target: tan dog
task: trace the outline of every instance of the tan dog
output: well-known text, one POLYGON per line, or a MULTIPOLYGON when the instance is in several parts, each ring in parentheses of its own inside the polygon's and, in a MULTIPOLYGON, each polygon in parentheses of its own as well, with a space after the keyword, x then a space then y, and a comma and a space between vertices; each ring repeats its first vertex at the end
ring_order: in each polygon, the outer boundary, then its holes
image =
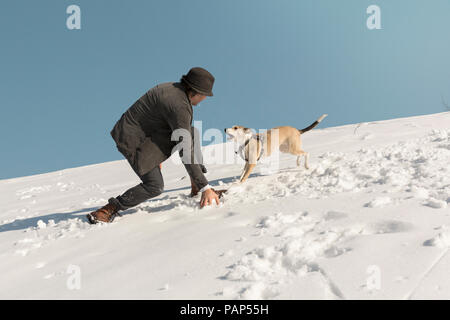
POLYGON ((243 172, 240 178, 240 182, 244 182, 249 176, 256 165, 257 161, 261 158, 270 156, 273 151, 277 149, 284 153, 289 153, 297 156, 297 166, 300 166, 300 156, 305 155, 305 168, 308 169, 308 160, 309 154, 301 149, 301 135, 317 126, 328 114, 324 114, 319 119, 309 126, 301 130, 288 126, 284 126, 273 128, 261 134, 254 134, 251 129, 236 125, 231 128, 226 128, 225 131, 232 140, 239 144, 239 151, 242 157, 246 162, 243 172))

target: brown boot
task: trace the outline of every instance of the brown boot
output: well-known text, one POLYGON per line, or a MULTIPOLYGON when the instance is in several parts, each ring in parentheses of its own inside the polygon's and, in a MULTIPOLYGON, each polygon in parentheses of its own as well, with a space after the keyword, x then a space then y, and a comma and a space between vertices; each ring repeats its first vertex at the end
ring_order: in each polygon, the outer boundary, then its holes
POLYGON ((101 222, 109 223, 112 222, 117 215, 121 216, 118 212, 119 208, 114 204, 112 203, 108 203, 108 204, 101 208, 96 211, 92 212, 86 216, 89 222, 89 223, 94 224, 101 222))

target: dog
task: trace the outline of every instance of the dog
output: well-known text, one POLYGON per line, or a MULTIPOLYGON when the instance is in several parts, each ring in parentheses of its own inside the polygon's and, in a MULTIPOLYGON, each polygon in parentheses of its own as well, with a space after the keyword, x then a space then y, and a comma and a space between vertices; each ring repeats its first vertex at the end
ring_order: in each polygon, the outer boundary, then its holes
POLYGON ((297 156, 297 166, 300 166, 300 160, 301 156, 305 156, 305 168, 309 169, 308 163, 309 153, 301 149, 301 134, 311 130, 317 126, 328 114, 324 114, 317 120, 309 126, 301 130, 290 126, 282 126, 273 128, 261 134, 254 134, 251 129, 236 125, 230 128, 225 128, 224 131, 229 136, 229 140, 235 141, 239 146, 238 151, 246 162, 245 166, 240 178, 240 183, 245 182, 261 157, 267 157, 271 155, 273 151, 277 149, 284 153, 289 153, 297 156))

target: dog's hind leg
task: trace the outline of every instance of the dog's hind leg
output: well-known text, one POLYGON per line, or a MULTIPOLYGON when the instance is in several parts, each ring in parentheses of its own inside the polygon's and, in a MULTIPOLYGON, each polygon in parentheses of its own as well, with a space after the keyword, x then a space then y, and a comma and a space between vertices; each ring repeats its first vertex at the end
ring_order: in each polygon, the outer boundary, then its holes
POLYGON ((309 153, 307 152, 305 152, 305 168, 308 169, 309 169, 309 153))
POLYGON ((309 157, 309 153, 302 150, 301 147, 301 141, 299 140, 290 140, 289 143, 289 153, 293 155, 297 155, 297 166, 300 166, 300 162, 302 154, 305 158, 305 168, 308 169, 309 169, 308 161, 309 157))
POLYGON ((305 158, 305 168, 308 169, 309 169, 309 165, 308 163, 309 157, 309 153, 302 150, 300 150, 294 153, 297 155, 297 166, 300 166, 300 162, 302 154, 305 158))

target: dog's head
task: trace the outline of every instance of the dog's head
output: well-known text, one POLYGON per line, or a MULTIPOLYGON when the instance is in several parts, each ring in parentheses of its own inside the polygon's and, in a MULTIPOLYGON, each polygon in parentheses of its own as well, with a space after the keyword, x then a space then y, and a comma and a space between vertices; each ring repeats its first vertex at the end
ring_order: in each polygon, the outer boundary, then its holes
POLYGON ((223 129, 228 136, 228 139, 236 142, 239 144, 243 144, 249 139, 252 137, 253 133, 251 129, 241 126, 236 125, 232 127, 223 129))

